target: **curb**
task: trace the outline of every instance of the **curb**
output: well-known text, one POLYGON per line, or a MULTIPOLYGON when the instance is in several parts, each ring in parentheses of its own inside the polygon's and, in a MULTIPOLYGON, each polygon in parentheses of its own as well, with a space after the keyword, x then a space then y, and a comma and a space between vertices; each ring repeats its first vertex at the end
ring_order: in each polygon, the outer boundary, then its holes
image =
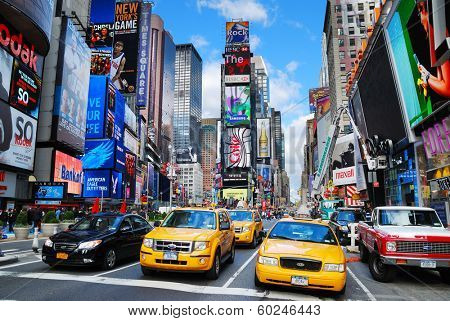
POLYGON ((18 257, 16 256, 3 256, 5 257, 0 257, 0 266, 5 265, 6 265, 17 262, 18 261, 18 257))

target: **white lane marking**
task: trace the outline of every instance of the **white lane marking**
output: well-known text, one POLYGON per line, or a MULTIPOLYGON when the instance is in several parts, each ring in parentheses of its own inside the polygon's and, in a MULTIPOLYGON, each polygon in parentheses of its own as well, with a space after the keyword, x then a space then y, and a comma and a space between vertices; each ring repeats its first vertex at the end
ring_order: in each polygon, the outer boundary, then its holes
MULTIPOLYGON (((42 262, 42 259, 38 260, 37 260, 26 262, 13 264, 2 266, 1 265, 0 270, 2 269, 6 269, 19 266, 35 263, 40 262, 42 262)), ((7 272, 0 272, 1 273, 9 273, 7 272)))
POLYGON ((368 289, 356 276, 351 270, 351 269, 347 267, 347 270, 352 277, 358 284, 367 295, 371 301, 376 301, 376 299, 375 297, 368 289))
POLYGON ((9 250, 4 250, 1 252, 6 253, 11 252, 19 250, 20 249, 7 249, 9 250))
POLYGON ((99 277, 107 274, 116 272, 133 266, 140 264, 140 262, 136 262, 131 264, 130 264, 126 266, 114 269, 115 270, 111 270, 104 272, 103 272, 99 274, 93 275, 95 277, 99 277))
MULTIPOLYGON (((280 298, 278 293, 271 294, 269 291, 259 291, 254 289, 238 288, 228 288, 209 286, 203 286, 172 282, 145 280, 122 279, 105 277, 98 277, 78 275, 61 274, 53 273, 21 273, 0 271, 0 276, 45 280, 64 281, 70 281, 109 285, 136 287, 150 288, 198 294, 215 295, 225 295, 250 297, 269 298, 280 298)), ((307 295, 303 296, 299 294, 295 296, 295 300, 319 300, 318 298, 312 297, 307 295)))
POLYGON ((229 286, 237 277, 247 266, 254 258, 257 255, 258 251, 257 249, 248 260, 244 263, 222 287, 224 288, 228 288, 229 286))

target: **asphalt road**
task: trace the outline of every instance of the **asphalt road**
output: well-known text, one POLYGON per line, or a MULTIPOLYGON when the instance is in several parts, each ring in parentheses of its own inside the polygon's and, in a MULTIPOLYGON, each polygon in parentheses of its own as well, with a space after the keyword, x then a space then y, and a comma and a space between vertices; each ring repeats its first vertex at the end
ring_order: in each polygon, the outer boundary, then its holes
MULTIPOLYGON (((0 266, 0 300, 59 300, 63 301, 78 300, 162 300, 166 301, 183 300, 348 300, 450 300, 450 286, 443 283, 436 272, 432 271, 415 270, 399 271, 394 283, 379 283, 373 280, 366 264, 357 261, 353 262, 355 255, 347 254, 351 262, 348 263, 347 288, 345 295, 336 298, 330 293, 278 287, 256 288, 254 284, 255 255, 257 250, 246 247, 237 247, 235 263, 224 265, 218 280, 206 280, 202 274, 174 273, 158 273, 150 278, 142 275, 138 260, 123 261, 113 270, 106 272, 96 268, 83 268, 59 267, 50 269, 47 265, 41 262, 40 256, 31 251, 32 240, 24 241, 0 242, 0 248, 8 255, 19 255, 19 262, 10 265, 0 266)), ((274 222, 264 222, 265 228, 270 228, 274 222)), ((39 239, 40 248, 45 239, 39 239)))

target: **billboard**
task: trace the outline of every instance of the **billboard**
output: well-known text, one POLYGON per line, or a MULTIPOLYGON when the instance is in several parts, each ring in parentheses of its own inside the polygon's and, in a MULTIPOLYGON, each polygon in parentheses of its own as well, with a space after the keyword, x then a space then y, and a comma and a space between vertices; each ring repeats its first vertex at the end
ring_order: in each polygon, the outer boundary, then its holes
POLYGON ((37 75, 22 64, 15 58, 11 80, 10 97, 10 105, 37 119, 39 115, 39 103, 42 81, 37 75))
POLYGON ((111 49, 112 47, 114 32, 114 23, 109 23, 103 22, 105 23, 91 23, 87 31, 88 35, 88 43, 90 48, 101 48, 105 47, 111 49))
POLYGON ((329 87, 321 87, 319 88, 315 88, 309 89, 309 100, 310 112, 313 113, 320 112, 318 113, 323 114, 330 108, 329 101, 329 87), (322 100, 321 101, 321 108, 319 112, 318 108, 318 100, 327 97, 328 95, 328 99, 324 101, 322 100), (328 105, 323 106, 323 103, 325 102, 328 101, 328 105))
POLYGON ((329 111, 323 115, 317 122, 317 136, 318 154, 319 158, 322 157, 324 148, 325 148, 325 143, 328 132, 329 126, 331 125, 332 121, 332 115, 330 111, 329 111))
POLYGON ((68 184, 67 193, 72 194, 81 195, 82 189, 83 178, 83 174, 82 161, 78 159, 66 154, 59 151, 55 150, 54 161, 54 169, 53 182, 67 182, 68 184))
POLYGON ((271 156, 271 132, 270 123, 271 123, 269 118, 263 118, 261 119, 257 119, 257 157, 260 158, 270 158, 271 156))
POLYGON ((259 183, 259 188, 260 188, 265 192, 270 192, 272 188, 272 170, 271 165, 259 164, 257 164, 257 179, 259 183))
POLYGON ((138 62, 138 53, 139 37, 138 28, 140 13, 140 2, 134 1, 135 2, 116 2, 115 14, 113 49, 110 73, 111 79, 118 90, 127 93, 134 93, 136 90, 137 66, 138 62))
POLYGON ((4 171, 0 171, 0 197, 8 197, 15 198, 16 196, 16 190, 17 174, 15 173, 4 171))
POLYGON ((84 174, 83 197, 88 198, 95 198, 99 197, 108 198, 110 197, 111 174, 111 170, 85 170, 84 174))
POLYGON ((243 200, 247 200, 248 190, 246 189, 234 189, 228 188, 222 190, 224 200, 225 199, 243 200))
POLYGON ((115 140, 111 139, 112 140, 92 140, 86 141, 85 146, 85 155, 81 158, 83 165, 83 169, 106 169, 114 167, 115 159, 115 140))
POLYGON ((137 138, 127 130, 125 130, 124 137, 124 145, 128 150, 137 155, 140 154, 139 147, 139 142, 137 138))
POLYGON ((148 2, 143 2, 141 5, 141 9, 139 25, 139 39, 138 62, 138 67, 136 89, 136 106, 145 108, 147 105, 149 97, 149 85, 150 81, 149 77, 150 75, 149 71, 150 63, 149 51, 151 30, 151 24, 152 4, 148 2))
POLYGON ((225 131, 224 144, 224 151, 225 167, 226 169, 233 168, 246 168, 251 166, 251 130, 246 128, 229 128, 225 131))
POLYGON ((250 82, 251 66, 251 57, 250 48, 247 44, 242 46, 238 46, 226 47, 224 56, 225 60, 225 83, 246 83, 250 82))
POLYGON ((408 120, 411 127, 415 127, 450 99, 450 77, 448 71, 450 67, 449 50, 444 48, 449 42, 449 28, 450 2, 442 0, 417 1, 413 0, 401 0, 387 28, 394 68, 397 74, 399 89, 401 91, 408 120), (440 10, 436 10, 439 6, 440 10))
POLYGON ((37 199, 63 199, 65 196, 66 183, 44 182, 37 182, 33 184, 32 194, 32 198, 37 199))
POLYGON ((125 105, 125 124, 133 133, 137 133, 137 119, 136 115, 132 110, 126 103, 125 105))
POLYGON ((245 86, 230 86, 224 88, 225 94, 225 100, 224 121, 225 125, 230 127, 233 126, 249 126, 250 124, 251 107, 250 92, 250 86, 249 85, 245 86))
POLYGON ((86 126, 86 139, 90 139, 103 138, 105 130, 105 114, 106 92, 106 76, 90 76, 89 92, 89 96, 87 113, 86 126))
POLYGON ((37 120, 15 109, 0 101, 0 125, 1 131, 0 140, 0 164, 2 164, 29 171, 33 171, 34 165, 37 125, 37 120))
POLYGON ((125 194, 127 199, 134 199, 135 195, 136 187, 135 181, 136 183, 136 155, 126 152, 125 155, 125 165, 126 163, 125 170, 125 183, 126 181, 125 194))
POLYGON ((13 62, 14 58, 7 53, 4 49, 0 48, 0 98, 6 102, 10 101, 9 100, 10 86, 11 82, 11 78, 13 62))
MULTIPOLYGON (((115 90, 114 112, 115 116, 114 127, 114 132, 113 137, 118 141, 123 142, 124 136, 124 128, 125 112, 125 108, 126 104, 125 101, 125 97, 117 90, 115 90)), ((114 88, 111 83, 109 87, 111 90, 114 88)), ((112 103, 111 97, 107 100, 111 103, 112 103)), ((109 92, 112 94, 112 91, 109 92)))
POLYGON ((121 199, 123 196, 123 174, 119 172, 113 171, 111 171, 111 198, 117 199, 121 199))
POLYGON ((241 21, 237 22, 226 22, 226 43, 227 45, 234 44, 249 44, 249 22, 247 21, 241 21))
POLYGON ((78 152, 83 152, 86 127, 86 116, 88 104, 89 85, 90 75, 90 50, 81 35, 68 17, 63 17, 63 21, 61 35, 62 40, 61 44, 65 44, 59 52, 58 63, 58 69, 56 83, 53 115, 57 124, 54 128, 54 138, 58 141, 69 145, 78 152))
POLYGON ((354 133, 339 137, 338 137, 336 141, 335 146, 332 157, 333 183, 336 186, 347 185, 356 183, 355 153, 355 142, 354 133))

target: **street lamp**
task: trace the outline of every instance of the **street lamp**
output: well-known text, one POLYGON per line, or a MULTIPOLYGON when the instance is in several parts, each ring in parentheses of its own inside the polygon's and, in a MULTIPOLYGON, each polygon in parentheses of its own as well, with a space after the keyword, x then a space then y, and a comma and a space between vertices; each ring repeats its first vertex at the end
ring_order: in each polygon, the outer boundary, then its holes
POLYGON ((170 154, 169 172, 168 176, 170 183, 170 192, 169 207, 169 211, 173 210, 172 209, 173 188, 173 182, 176 178, 176 175, 174 169, 174 163, 175 165, 174 157, 173 146, 170 144, 168 147, 170 154))

